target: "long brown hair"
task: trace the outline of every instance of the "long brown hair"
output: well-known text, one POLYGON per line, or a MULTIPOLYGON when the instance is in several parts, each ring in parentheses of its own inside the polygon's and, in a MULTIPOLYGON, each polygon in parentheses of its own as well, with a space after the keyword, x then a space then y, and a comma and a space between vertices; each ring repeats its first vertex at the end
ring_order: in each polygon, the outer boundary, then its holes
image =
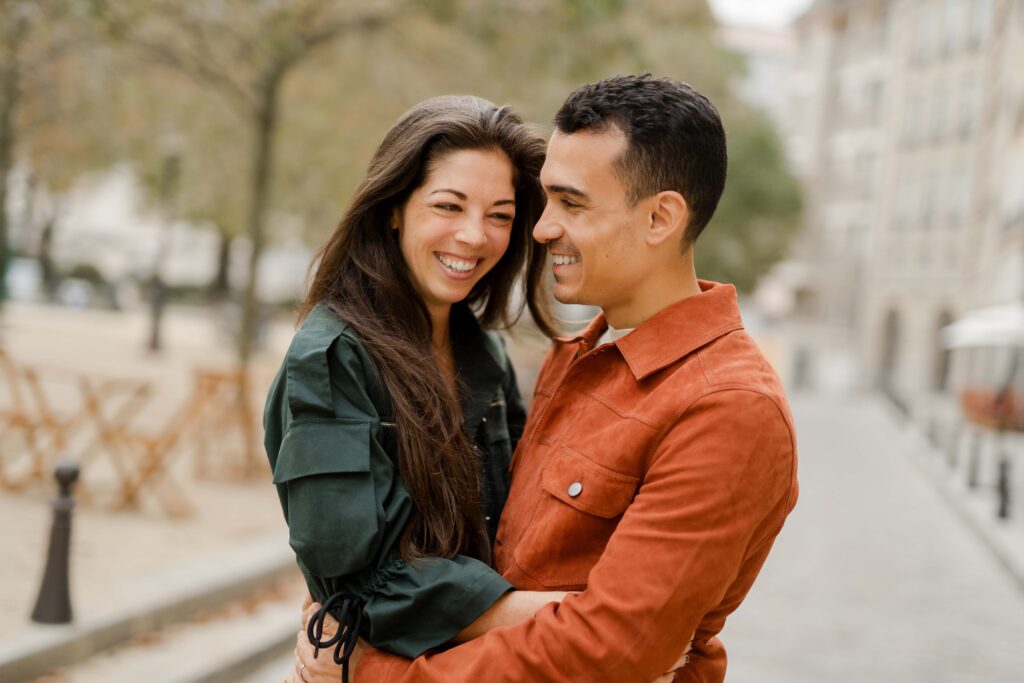
POLYGON ((490 551, 481 510, 479 464, 470 439, 463 429, 461 412, 434 357, 431 346, 431 321, 426 307, 415 291, 391 225, 391 216, 423 182, 433 163, 457 150, 501 150, 513 163, 516 210, 508 249, 496 265, 474 286, 466 300, 484 327, 509 326, 517 321, 526 305, 539 328, 551 337, 553 331, 543 289, 545 249, 531 239, 531 230, 541 214, 545 199, 538 179, 545 152, 545 141, 525 124, 514 111, 474 96, 430 98, 405 113, 384 137, 341 222, 317 252, 310 289, 300 313, 301 320, 319 303, 325 302, 352 327, 375 362, 392 405, 397 435, 399 471, 416 507, 400 546, 406 560, 426 556, 450 557, 462 553, 488 561, 490 551), (518 280, 523 288, 517 307, 509 306, 518 280))

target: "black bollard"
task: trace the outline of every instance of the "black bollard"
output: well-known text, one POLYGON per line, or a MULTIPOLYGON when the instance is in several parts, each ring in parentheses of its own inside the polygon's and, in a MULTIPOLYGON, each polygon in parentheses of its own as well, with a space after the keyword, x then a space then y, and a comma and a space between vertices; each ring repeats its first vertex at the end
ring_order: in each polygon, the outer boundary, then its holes
POLYGON ((74 506, 74 501, 71 495, 71 488, 79 476, 78 464, 67 462, 56 466, 54 475, 59 487, 59 494, 53 501, 53 519, 46 565, 38 597, 30 619, 36 622, 47 624, 64 624, 72 621, 72 611, 69 584, 69 566, 72 513, 74 506))
POLYGON ((1004 451, 1001 456, 998 466, 998 470, 997 493, 998 499, 997 518, 1004 520, 1009 519, 1011 507, 1011 466, 1010 459, 1004 451))
POLYGON ((984 433, 980 429, 975 430, 974 437, 968 456, 967 467, 967 486, 971 489, 976 489, 979 484, 980 477, 981 457, 983 446, 984 433))

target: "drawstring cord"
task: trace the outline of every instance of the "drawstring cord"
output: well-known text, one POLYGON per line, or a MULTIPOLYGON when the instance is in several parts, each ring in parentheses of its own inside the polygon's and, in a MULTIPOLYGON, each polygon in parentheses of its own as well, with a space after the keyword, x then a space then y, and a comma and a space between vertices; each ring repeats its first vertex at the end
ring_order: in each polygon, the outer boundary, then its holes
POLYGON ((307 637, 314 648, 314 660, 321 649, 337 645, 333 654, 333 662, 342 666, 342 683, 349 683, 349 661, 357 643, 362 620, 363 599, 351 593, 338 592, 329 597, 316 614, 312 616, 307 626, 307 637), (322 640, 324 628, 324 621, 336 601, 340 601, 340 610, 338 632, 327 641, 322 640))

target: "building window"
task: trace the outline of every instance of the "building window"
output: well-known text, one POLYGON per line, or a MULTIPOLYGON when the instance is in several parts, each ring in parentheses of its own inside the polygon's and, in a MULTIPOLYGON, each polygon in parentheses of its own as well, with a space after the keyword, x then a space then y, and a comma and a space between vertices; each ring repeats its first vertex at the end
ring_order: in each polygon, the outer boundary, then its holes
POLYGON ((964 23, 964 4, 963 0, 946 0, 945 5, 945 18, 943 36, 943 52, 947 55, 951 55, 959 49, 961 41, 961 33, 964 23))
POLYGON ((972 48, 978 48, 988 39, 991 26, 992 14, 992 0, 974 0, 972 10, 970 23, 969 42, 972 48))
POLYGON ((932 389, 937 392, 944 392, 948 389, 951 355, 950 350, 944 347, 941 340, 941 330, 953 322, 953 315, 947 310, 942 310, 937 317, 934 341, 933 360, 932 389))
POLYGON ((962 136, 968 135, 974 131, 976 127, 980 113, 981 99, 981 90, 980 85, 975 79, 969 79, 964 83, 960 92, 959 130, 962 136))
POLYGON ((970 202, 973 180, 972 176, 964 161, 954 170, 951 181, 950 194, 952 198, 951 205, 951 227, 961 227, 966 224, 970 206, 970 202))

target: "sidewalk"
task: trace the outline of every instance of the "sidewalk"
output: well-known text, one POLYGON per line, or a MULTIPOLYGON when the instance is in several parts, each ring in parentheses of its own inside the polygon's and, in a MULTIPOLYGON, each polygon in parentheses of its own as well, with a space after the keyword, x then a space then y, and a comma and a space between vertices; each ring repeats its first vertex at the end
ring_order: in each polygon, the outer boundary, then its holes
MULTIPOLYGON (((839 399, 797 396, 793 402, 800 444, 801 498, 749 598, 729 621, 722 636, 730 654, 729 683, 1008 683, 1021 680, 1024 669, 1024 594, 1008 572, 948 504, 914 463, 909 440, 879 398, 839 399)), ((1016 543, 1024 546, 1024 527, 1015 526, 1016 543)))
MULTIPOLYGON (((0 564, 0 649, 9 657, 41 647, 50 642, 83 647, 128 630, 125 620, 147 620, 163 611, 172 616, 190 611, 190 591, 198 596, 234 596, 273 577, 297 575, 280 506, 268 472, 250 480, 230 482, 196 479, 188 451, 174 454, 171 470, 193 509, 189 516, 171 519, 160 506, 148 501, 139 509, 112 509, 102 504, 79 504, 74 511, 70 572, 74 624, 66 627, 40 626, 28 620, 39 590, 52 515, 50 501, 56 492, 52 480, 15 492, 0 489, 0 537, 5 561, 0 564), (256 567, 253 579, 245 573, 256 567)), ((232 368, 234 350, 217 329, 216 316, 201 309, 169 309, 164 321, 164 351, 154 356, 144 348, 148 321, 144 312, 118 313, 11 304, 5 311, 3 345, 17 361, 40 368, 40 374, 83 373, 110 378, 139 378, 150 382, 155 393, 134 424, 145 430, 159 430, 189 393, 195 367, 232 368)), ((286 320, 272 326, 267 350, 256 357, 252 366, 261 383, 269 381, 293 333, 286 320)), ((71 383, 50 385, 48 398, 59 408, 80 399, 71 383)), ((87 477, 100 466, 101 487, 103 458, 89 463, 87 477)))

